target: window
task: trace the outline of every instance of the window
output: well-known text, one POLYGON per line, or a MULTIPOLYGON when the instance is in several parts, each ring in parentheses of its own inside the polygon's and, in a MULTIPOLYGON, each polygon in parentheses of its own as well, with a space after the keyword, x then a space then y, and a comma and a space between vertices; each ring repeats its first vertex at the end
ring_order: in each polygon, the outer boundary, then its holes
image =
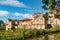
POLYGON ((49 18, 52 18, 54 16, 49 16, 49 18))
POLYGON ((52 21, 49 23, 54 23, 52 21))
POLYGON ((6 25, 8 25, 7 23, 6 25))

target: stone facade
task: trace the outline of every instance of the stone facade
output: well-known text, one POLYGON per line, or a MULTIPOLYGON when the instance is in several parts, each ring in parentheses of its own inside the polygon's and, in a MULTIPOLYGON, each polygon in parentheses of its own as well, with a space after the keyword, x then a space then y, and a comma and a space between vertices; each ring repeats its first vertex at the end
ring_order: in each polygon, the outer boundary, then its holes
POLYGON ((48 24, 51 24, 52 28, 53 27, 57 25, 60 26, 60 19, 59 18, 55 18, 55 14, 58 13, 59 16, 60 12, 57 11, 60 11, 60 9, 55 9, 57 10, 49 11, 48 16, 49 16, 48 20, 48 24))
POLYGON ((11 20, 10 22, 10 19, 7 19, 6 26, 6 30, 8 30, 12 28, 13 26, 11 26, 14 25, 15 29, 16 28, 20 28, 33 29, 45 29, 45 20, 42 13, 36 13, 34 14, 32 19, 24 19, 16 21, 14 21, 14 22, 11 20), (13 23, 11 22, 15 23, 13 24, 11 24, 13 23))
MULTIPOLYGON (((11 30, 11 28, 25 28, 25 29, 45 29, 46 28, 46 23, 47 23, 47 25, 49 25, 47 26, 48 27, 48 26, 51 26, 54 27, 54 26, 59 25, 60 26, 60 19, 57 18, 55 18, 55 15, 57 13, 58 10, 53 10, 53 11, 50 11, 48 12, 48 20, 46 21, 45 18, 43 17, 44 14, 43 13, 36 13, 34 14, 32 19, 22 19, 22 20, 12 21, 11 19, 7 19, 7 22, 6 22, 6 30, 9 30, 10 29, 11 30)), ((60 11, 60 9, 59 10, 60 11)), ((59 12, 60 13, 60 12, 59 12)))
POLYGON ((54 15, 52 11, 49 11, 48 18, 49 16, 48 20, 48 24, 51 24, 51 26, 55 26, 54 25, 55 20, 54 22, 55 18, 54 15))
POLYGON ((33 15, 33 20, 32 24, 33 24, 35 29, 45 29, 45 20, 42 13, 37 13, 33 15))
POLYGON ((12 20, 11 19, 7 19, 6 24, 6 30, 11 30, 12 24, 12 20))
POLYGON ((22 19, 24 20, 19 20, 19 24, 18 27, 20 28, 24 28, 29 29, 32 24, 32 19, 22 19))

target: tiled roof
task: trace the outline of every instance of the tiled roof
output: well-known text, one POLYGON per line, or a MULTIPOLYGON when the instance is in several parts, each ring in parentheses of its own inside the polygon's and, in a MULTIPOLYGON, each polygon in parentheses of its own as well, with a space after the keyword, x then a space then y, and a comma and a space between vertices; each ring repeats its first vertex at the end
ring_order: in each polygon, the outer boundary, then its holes
POLYGON ((33 19, 21 19, 23 20, 18 20, 21 21, 31 21, 33 19))

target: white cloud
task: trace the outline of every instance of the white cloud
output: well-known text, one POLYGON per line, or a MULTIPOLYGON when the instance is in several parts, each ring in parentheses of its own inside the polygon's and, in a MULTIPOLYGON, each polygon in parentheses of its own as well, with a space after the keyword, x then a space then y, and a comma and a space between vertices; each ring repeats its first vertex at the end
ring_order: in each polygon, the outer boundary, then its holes
POLYGON ((32 18, 32 15, 30 14, 23 14, 23 17, 26 18, 32 18))
POLYGON ((2 5, 8 5, 18 7, 27 8, 29 7, 24 4, 24 3, 17 1, 19 0, 1 0, 0 3, 2 5))
POLYGON ((13 14, 16 16, 20 16, 20 14, 18 13, 13 14))
POLYGON ((7 11, 0 10, 0 16, 6 16, 10 13, 7 11))
POLYGON ((31 14, 27 14, 17 13, 18 12, 14 13, 15 16, 19 16, 25 18, 32 18, 32 15, 31 14))

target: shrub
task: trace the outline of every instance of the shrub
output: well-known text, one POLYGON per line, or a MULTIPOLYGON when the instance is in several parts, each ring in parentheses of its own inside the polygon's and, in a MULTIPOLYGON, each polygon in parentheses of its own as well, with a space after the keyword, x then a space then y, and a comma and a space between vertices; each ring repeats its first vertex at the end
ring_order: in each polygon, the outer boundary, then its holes
POLYGON ((0 26, 0 30, 5 30, 7 28, 4 26, 0 26))
POLYGON ((60 26, 56 25, 52 30, 57 31, 59 31, 60 30, 60 26))
POLYGON ((23 34, 25 34, 25 38, 28 38, 33 37, 33 33, 34 34, 32 30, 28 30, 23 34))

